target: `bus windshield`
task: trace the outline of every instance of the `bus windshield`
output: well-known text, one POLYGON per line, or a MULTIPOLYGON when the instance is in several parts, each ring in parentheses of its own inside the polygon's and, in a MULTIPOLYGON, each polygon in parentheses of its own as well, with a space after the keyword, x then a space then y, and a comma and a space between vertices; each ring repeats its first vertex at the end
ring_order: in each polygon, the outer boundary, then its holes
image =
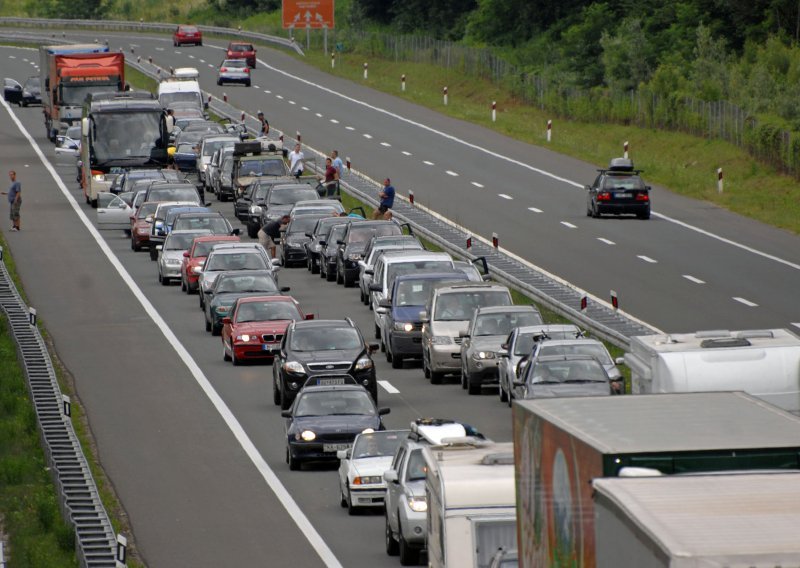
POLYGON ((93 117, 92 149, 98 165, 117 159, 136 158, 142 158, 149 159, 161 138, 161 131, 160 126, 161 114, 154 112, 138 112, 134 113, 97 113, 93 117))

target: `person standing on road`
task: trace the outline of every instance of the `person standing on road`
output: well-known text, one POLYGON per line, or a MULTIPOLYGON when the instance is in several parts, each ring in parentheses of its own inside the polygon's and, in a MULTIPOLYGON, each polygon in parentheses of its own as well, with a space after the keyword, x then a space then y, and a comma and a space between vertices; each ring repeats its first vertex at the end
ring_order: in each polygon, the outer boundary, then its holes
POLYGON ((291 174, 298 178, 301 176, 304 170, 304 154, 301 150, 301 144, 297 143, 295 146, 293 151, 289 154, 290 164, 290 168, 291 174))
POLYGON ((13 171, 9 171, 9 177, 11 181, 11 185, 7 192, 0 192, 1 193, 8 196, 8 200, 10 207, 10 218, 12 222, 11 231, 20 231, 20 211, 22 199, 21 196, 21 183, 16 180, 16 172, 12 170, 13 171))
POLYGON ((331 158, 326 158, 326 167, 324 177, 322 180, 326 193, 325 197, 332 197, 336 195, 339 178, 338 172, 332 164, 331 158))
POLYGON ((339 156, 338 150, 333 150, 331 156, 333 166, 337 171, 339 179, 342 178, 344 166, 343 162, 339 156))
POLYGON ((166 125, 167 133, 170 134, 172 133, 175 125, 175 118, 173 109, 167 109, 166 125))
POLYGON ((373 214, 373 219, 377 219, 382 218, 386 220, 392 219, 392 214, 391 209, 393 205, 395 194, 395 190, 391 184, 390 179, 386 178, 383 183, 383 188, 378 195, 380 202, 378 207, 373 214))
POLYGON ((260 109, 257 114, 258 119, 260 124, 259 132, 259 136, 264 137, 268 135, 270 128, 268 120, 265 117, 263 112, 260 109))
POLYGON ((281 229, 286 227, 290 220, 290 215, 283 215, 281 218, 272 220, 266 223, 259 231, 259 242, 270 252, 271 258, 276 258, 276 246, 275 241, 281 239, 281 229))

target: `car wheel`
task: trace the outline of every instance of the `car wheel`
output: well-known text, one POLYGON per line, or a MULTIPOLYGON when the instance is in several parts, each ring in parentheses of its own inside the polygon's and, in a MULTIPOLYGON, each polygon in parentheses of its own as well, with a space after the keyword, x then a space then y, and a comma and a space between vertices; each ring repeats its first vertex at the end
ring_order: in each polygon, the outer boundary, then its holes
POLYGON ((425 352, 423 349, 423 372, 424 376, 427 380, 431 378, 430 374, 430 370, 428 365, 426 355, 425 357, 425 352))
POLYGON ((226 362, 231 360, 231 356, 229 355, 228 355, 226 347, 224 341, 222 342, 223 352, 223 361, 227 361, 226 362))
POLYGON ((212 337, 213 336, 220 336, 221 334, 221 326, 213 325, 212 323, 211 328, 212 337))
POLYGON ((340 486, 340 506, 345 509, 348 505, 347 500, 340 486))
POLYGON ((439 372, 429 369, 428 373, 429 373, 431 384, 435 384, 437 385, 442 384, 443 380, 444 373, 439 372))
POLYGON ((183 292, 187 292, 187 288, 186 283, 184 278, 182 276, 181 281, 181 291, 183 292))
POLYGON ((385 546, 387 555, 392 556, 397 556, 399 553, 399 543, 395 538, 392 532, 391 527, 388 520, 388 512, 385 516, 385 546))
POLYGON ((249 237, 254 239, 258 238, 258 233, 260 228, 261 227, 256 224, 252 223, 248 223, 247 226, 247 232, 249 237))
POLYGON ((20 103, 20 104, 22 107, 26 107, 28 106, 28 102, 23 100, 20 103))
POLYGON ((376 324, 375 323, 374 330, 374 335, 375 339, 380 339, 381 337, 381 332, 380 327, 376 324))
POLYGON ((251 86, 251 82, 249 81, 245 83, 246 88, 247 87, 250 87, 251 86))
POLYGON ((501 402, 504 403, 508 402, 508 395, 506 391, 501 387, 503 386, 499 386, 499 397, 501 402))
POLYGON ((419 564, 419 550, 409 545, 404 538, 400 527, 398 531, 399 535, 399 550, 400 564, 404 566, 410 566, 419 564))
POLYGON ((403 367, 404 359, 402 356, 396 355, 392 355, 391 365, 393 369, 400 369, 403 367))
POLYGON ((169 286, 171 282, 171 279, 167 277, 161 276, 161 278, 160 280, 162 285, 165 286, 169 286))
POLYGON ((468 378, 467 374, 462 366, 460 374, 460 381, 462 389, 466 390, 468 386, 468 378))
POLYGON ((601 216, 599 210, 596 205, 593 205, 592 212, 592 217, 595 218, 600 218, 601 216))
POLYGON ((342 285, 344 284, 343 277, 343 268, 340 268, 340 267, 337 262, 336 271, 336 281, 337 285, 342 285))
POLYGON ((239 358, 238 359, 232 345, 231 346, 231 359, 233 366, 239 366, 243 363, 242 362, 239 358))
POLYGON ((211 323, 207 320, 209 319, 205 319, 205 331, 209 332, 210 330, 211 332, 211 323))
POLYGON ((355 516, 358 512, 358 508, 353 505, 352 500, 352 495, 350 491, 348 489, 347 507, 349 516, 355 516))
POLYGON ((286 461, 291 471, 296 471, 300 469, 300 461, 296 458, 292 456, 290 451, 287 446, 286 455, 286 461))
POLYGON ((369 392, 376 406, 378 405, 378 390, 377 383, 373 388, 369 389, 369 392))
POLYGON ((467 388, 469 396, 470 395, 480 395, 482 391, 481 385, 480 383, 476 383, 468 382, 467 388))
POLYGON ((326 271, 325 278, 326 276, 326 281, 332 282, 332 281, 336 280, 337 276, 336 273, 331 274, 331 267, 328 265, 326 265, 326 271))
POLYGON ((592 217, 593 215, 592 208, 590 203, 587 203, 586 215, 589 217, 592 217))
POLYGON ((217 81, 217 85, 220 86, 223 84, 222 80, 218 79, 217 81))
POLYGON ((637 218, 641 220, 648 220, 650 217, 650 211, 648 211, 646 212, 637 214, 637 218))
POLYGON ((150 259, 152 261, 156 261, 157 259, 158 252, 154 246, 150 246, 148 250, 150 259))
POLYGON ((313 259, 311 261, 311 273, 314 274, 318 274, 320 271, 320 267, 318 262, 313 259))

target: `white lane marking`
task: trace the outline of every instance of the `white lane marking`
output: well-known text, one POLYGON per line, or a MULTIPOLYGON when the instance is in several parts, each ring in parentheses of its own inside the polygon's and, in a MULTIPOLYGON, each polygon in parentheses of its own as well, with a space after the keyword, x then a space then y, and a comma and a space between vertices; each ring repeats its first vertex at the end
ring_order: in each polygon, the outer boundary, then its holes
POLYGON ((260 86, 258 85, 254 85, 253 88, 256 89, 260 89, 260 86))
POLYGON ((733 297, 732 299, 745 305, 745 306, 752 307, 756 307, 759 305, 755 303, 748 300, 744 298, 738 297, 733 297))
POLYGON ((513 200, 513 197, 506 194, 500 193, 502 194, 498 194, 498 196, 504 199, 509 200, 513 200))
POLYGON ((209 63, 208 66, 209 68, 213 68, 214 66, 214 65, 209 63))
POLYGON ((9 55, 9 59, 16 59, 16 56, 12 55, 9 55))
POLYGON ((705 284, 705 281, 702 280, 691 275, 684 274, 683 277, 688 280, 694 283, 699 284, 705 284))
POLYGON ((363 137, 364 137, 368 139, 372 139, 373 138, 372 135, 365 133, 364 132, 363 137))
POLYGON ((196 56, 192 55, 187 56, 191 59, 195 59, 195 57, 196 56))
POLYGON ((596 239, 608 245, 613 246, 616 244, 615 242, 605 238, 599 237, 596 239))
POLYGON ((568 228, 573 229, 577 228, 577 226, 569 222, 565 221, 561 221, 560 223, 564 226, 568 228))
POLYGON ((287 102, 291 105, 296 105, 296 102, 292 100, 290 100, 287 102))
POLYGON ((345 126, 346 130, 350 131, 354 131, 355 129, 354 127, 350 126, 345 126))
POLYGON ((211 402, 259 473, 320 557, 329 567, 342 568, 341 564, 288 491, 262 456, 233 413, 211 384, 203 372, 163 318, 134 280, 80 207, 40 148, 4 100, 0 99, 1 103, 19 130, 25 137, 44 166, 48 171, 69 204, 95 241, 100 249, 147 314, 165 337, 211 402))
POLYGON ((207 62, 203 59, 202 59, 197 60, 201 63, 205 63, 207 62))
POLYGON ((398 394, 400 391, 392 385, 386 380, 377 380, 378 384, 388 393, 393 394, 398 394))
POLYGON ((412 153, 407 151, 402 151, 401 153, 406 156, 412 156, 412 153))
POLYGON ((450 170, 447 170, 446 173, 451 176, 454 177, 458 177, 459 175, 458 173, 450 170))
POLYGON ((431 166, 436 165, 433 162, 426 160, 422 162, 425 164, 431 166))
POLYGON ((529 207, 528 210, 538 214, 544 212, 540 209, 535 207, 529 207))
POLYGON ((164 48, 162 47, 156 47, 155 49, 158 51, 164 51, 164 48))
POLYGON ((321 118, 324 116, 320 113, 315 113, 315 116, 321 118))
POLYGON ((637 259, 638 258, 648 263, 652 263, 654 264, 658 262, 654 259, 650 257, 643 255, 637 255, 637 259))
POLYGON ((23 62, 27 62, 30 61, 26 58, 23 58, 22 60, 23 62))
POLYGON ((330 119, 330 122, 334 124, 339 124, 339 121, 336 119, 330 119))
POLYGON ((266 94, 270 94, 272 93, 271 90, 266 90, 266 88, 263 92, 266 94))
POLYGON ((283 100, 285 98, 281 95, 276 95, 275 94, 276 98, 283 100))
POLYGON ((301 108, 303 111, 307 111, 311 110, 309 108, 305 106, 301 106, 301 108))
POLYGON ((474 181, 470 183, 472 184, 472 185, 478 188, 484 188, 484 185, 474 181))
POLYGON ((391 144, 386 142, 381 142, 380 145, 384 147, 391 147, 391 144))
POLYGON ((182 54, 182 51, 175 50, 177 51, 173 52, 176 54, 180 54, 178 55, 182 54))
MULTIPOLYGON (((311 81, 274 67, 259 59, 259 63, 270 70, 353 103, 386 115, 472 149, 513 164, 574 187, 583 190, 585 185, 523 162, 493 151, 477 144, 466 141, 455 136, 410 119, 388 110, 365 102, 311 81)), ((653 211, 652 215, 708 237, 782 264, 800 271, 800 265, 726 238, 660 213, 653 211)))

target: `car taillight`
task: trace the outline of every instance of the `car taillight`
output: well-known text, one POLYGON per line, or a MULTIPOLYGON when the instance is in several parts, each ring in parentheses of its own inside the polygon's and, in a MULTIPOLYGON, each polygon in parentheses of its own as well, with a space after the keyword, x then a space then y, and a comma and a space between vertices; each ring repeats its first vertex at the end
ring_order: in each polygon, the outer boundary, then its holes
POLYGON ((610 200, 611 196, 612 195, 608 192, 602 192, 598 194, 597 199, 599 201, 606 201, 610 200))
POLYGON ((636 195, 635 200, 638 201, 649 201, 649 195, 646 193, 640 193, 636 195))
POLYGON ((219 70, 222 72, 227 72, 227 68, 223 67, 219 70))
POLYGON ((229 51, 228 49, 227 54, 229 58, 233 56, 233 53, 230 49, 229 51))
POLYGON ((245 67, 244 70, 245 73, 249 73, 249 68, 245 67))

